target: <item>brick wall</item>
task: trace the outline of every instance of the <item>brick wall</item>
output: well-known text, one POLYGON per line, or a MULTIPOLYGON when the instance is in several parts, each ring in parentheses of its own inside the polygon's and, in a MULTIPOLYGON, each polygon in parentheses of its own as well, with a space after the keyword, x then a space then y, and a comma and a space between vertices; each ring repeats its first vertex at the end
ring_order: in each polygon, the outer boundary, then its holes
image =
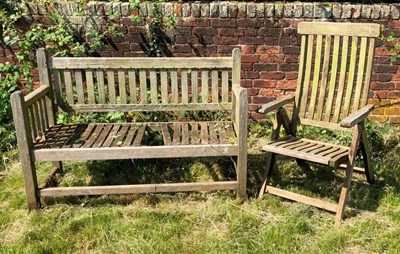
MULTIPOLYGON (((229 2, 193 3, 164 3, 162 8, 165 15, 174 14, 177 18, 177 26, 167 31, 165 37, 165 56, 214 56, 229 55, 234 47, 241 48, 243 53, 242 60, 242 86, 248 88, 251 116, 255 118, 262 117, 253 111, 259 104, 268 102, 284 94, 293 92, 296 86, 299 49, 299 38, 296 31, 299 22, 304 21, 317 20, 343 22, 373 22, 385 25, 385 33, 392 31, 400 38, 400 4, 382 4, 369 5, 332 3, 334 4, 298 3, 233 3, 229 2)), ((99 52, 103 56, 145 56, 144 51, 146 47, 146 28, 131 22, 129 18, 130 13, 129 3, 104 3, 92 2, 83 6, 86 16, 75 16, 74 12, 79 6, 75 3, 61 3, 57 5, 57 9, 62 12, 74 28, 80 31, 88 30, 93 25, 104 25, 104 13, 110 11, 119 11, 123 16, 113 21, 124 24, 123 30, 126 35, 122 38, 114 38, 112 45, 109 49, 99 52)), ((379 43, 376 53, 374 72, 372 79, 372 101, 377 107, 370 119, 386 122, 400 123, 400 61, 392 66, 390 62, 389 53, 379 43)), ((38 4, 30 4, 26 6, 31 14, 28 20, 36 20, 41 22, 46 6, 38 4)), ((151 4, 141 2, 139 11, 133 12, 147 19, 151 9, 151 4)), ((0 49, 0 57, 5 58, 8 52, 0 49)))

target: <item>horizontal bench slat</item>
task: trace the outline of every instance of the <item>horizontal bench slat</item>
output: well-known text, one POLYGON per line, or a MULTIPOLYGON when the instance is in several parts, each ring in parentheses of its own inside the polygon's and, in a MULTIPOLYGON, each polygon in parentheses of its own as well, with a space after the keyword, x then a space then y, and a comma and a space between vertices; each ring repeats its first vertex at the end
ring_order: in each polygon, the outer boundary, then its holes
POLYGON ((31 105, 36 102, 50 91, 50 87, 46 86, 41 86, 35 90, 24 97, 25 102, 25 106, 27 107, 31 105))
POLYGON ((73 105, 64 104, 59 106, 65 111, 86 112, 99 112, 120 111, 124 112, 137 111, 171 111, 194 110, 217 110, 232 111, 232 103, 190 103, 186 104, 71 104, 73 105))
POLYGON ((218 156, 229 156, 238 155, 238 145, 234 144, 219 144, 215 145, 190 145, 168 146, 119 147, 111 148, 69 148, 32 150, 32 156, 34 161, 60 161, 83 160, 100 160, 123 159, 138 158, 136 159, 149 158, 173 158, 218 156))
POLYGON ((192 69, 208 69, 233 68, 233 62, 231 57, 218 57, 196 58, 181 58, 177 57, 171 58, 115 58, 104 58, 82 57, 62 57, 64 58, 55 57, 50 60, 49 67, 53 69, 173 69, 177 68, 192 69))
POLYGON ((38 196, 44 197, 49 196, 56 197, 67 196, 94 195, 121 194, 147 193, 164 192, 176 192, 199 191, 231 190, 236 190, 238 185, 237 181, 227 181, 223 182, 209 182, 187 183, 154 184, 123 185, 101 186, 70 187, 43 188, 38 190, 38 196))

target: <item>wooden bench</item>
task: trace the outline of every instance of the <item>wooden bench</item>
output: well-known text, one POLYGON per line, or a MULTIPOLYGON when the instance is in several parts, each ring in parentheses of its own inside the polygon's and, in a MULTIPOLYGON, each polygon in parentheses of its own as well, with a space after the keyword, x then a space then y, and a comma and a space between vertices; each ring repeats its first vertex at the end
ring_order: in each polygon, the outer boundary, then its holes
POLYGON ((45 49, 38 49, 37 56, 41 86, 25 97, 21 91, 11 94, 12 107, 29 209, 40 208, 40 197, 48 196, 123 194, 161 192, 236 190, 238 198, 242 200, 246 198, 247 148, 246 142, 247 130, 247 91, 240 86, 240 49, 233 50, 232 57, 182 58, 74 58, 48 57, 45 49), (207 156, 232 156, 237 160, 236 168, 237 176, 235 181, 117 185, 109 186, 57 187, 38 187, 35 162, 52 161, 56 169, 62 167, 62 161, 77 160, 100 160, 158 158, 201 157, 207 156), (59 125, 56 121, 57 112, 63 111, 72 113, 93 112, 150 112, 173 111, 226 111, 230 112, 231 119, 225 121, 122 123, 100 123, 59 125), (163 145, 147 145, 142 142, 148 133, 158 132, 163 138, 163 145))

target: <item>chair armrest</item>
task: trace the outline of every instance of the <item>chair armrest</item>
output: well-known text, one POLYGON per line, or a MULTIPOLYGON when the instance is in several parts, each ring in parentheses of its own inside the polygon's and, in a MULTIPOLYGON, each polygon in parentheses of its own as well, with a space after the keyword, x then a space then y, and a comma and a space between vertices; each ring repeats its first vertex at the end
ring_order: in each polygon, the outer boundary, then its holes
POLYGON ((367 105, 362 108, 354 112, 345 118, 340 122, 340 125, 341 127, 350 128, 363 121, 368 117, 369 113, 373 111, 374 107, 374 105, 367 105))
POLYGON ((277 109, 285 105, 294 101, 295 97, 295 96, 293 93, 292 95, 286 96, 270 102, 261 106, 257 111, 260 113, 267 113, 277 109))

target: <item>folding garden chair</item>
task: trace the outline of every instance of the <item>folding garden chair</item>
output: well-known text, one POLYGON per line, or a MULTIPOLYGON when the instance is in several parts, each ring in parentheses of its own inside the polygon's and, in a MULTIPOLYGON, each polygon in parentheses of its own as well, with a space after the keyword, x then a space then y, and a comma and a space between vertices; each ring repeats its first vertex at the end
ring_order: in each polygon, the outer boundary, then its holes
POLYGON ((339 225, 342 219, 351 183, 352 174, 355 169, 362 170, 370 184, 375 180, 371 164, 371 159, 364 122, 368 115, 373 109, 373 105, 367 105, 368 101, 371 75, 374 56, 375 42, 380 33, 380 26, 375 24, 334 23, 324 22, 304 22, 299 24, 298 31, 301 36, 301 49, 296 93, 264 105, 259 109, 260 113, 276 112, 276 118, 273 128, 271 141, 261 147, 263 151, 268 152, 266 170, 263 183, 259 195, 261 199, 265 192, 291 200, 301 202, 336 213, 335 225, 339 225), (299 165, 304 165, 305 161, 326 165, 334 168, 345 167, 346 171, 343 187, 337 204, 298 194, 272 186, 270 182, 271 173, 273 169, 276 154, 284 155, 295 158, 299 165), (299 124, 352 132, 352 140, 350 146, 348 147, 296 137, 296 129, 299 124), (365 168, 355 168, 355 160, 360 148, 365 168), (282 106, 294 102, 291 120, 282 106), (286 137, 279 138, 280 127, 285 129, 286 137))

